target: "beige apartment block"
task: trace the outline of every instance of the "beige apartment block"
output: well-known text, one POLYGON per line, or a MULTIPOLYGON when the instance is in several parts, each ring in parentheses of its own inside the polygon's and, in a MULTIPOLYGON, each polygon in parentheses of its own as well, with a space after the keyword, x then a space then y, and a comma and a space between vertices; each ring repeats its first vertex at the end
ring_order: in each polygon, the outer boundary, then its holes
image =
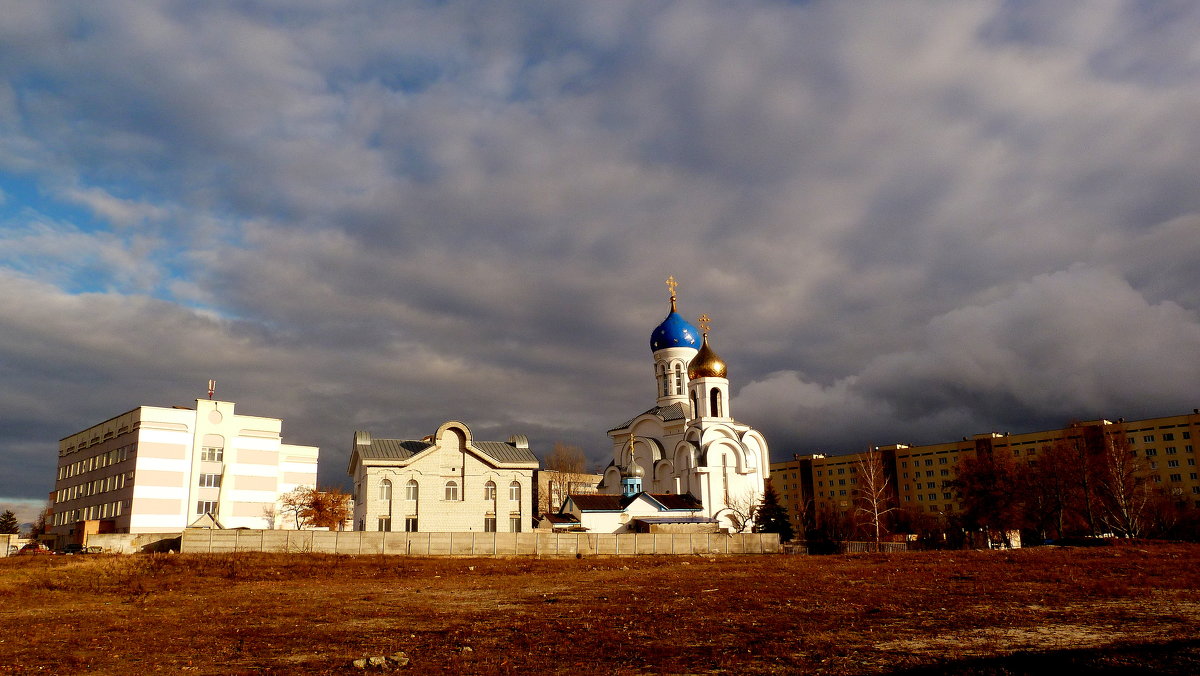
POLYGON ((512 435, 507 442, 474 440, 469 428, 461 422, 447 421, 434 434, 419 440, 377 439, 364 430, 355 432, 348 472, 354 482, 354 529, 360 531, 455 532, 522 532, 532 528, 534 476, 539 464, 523 435, 512 435))
MULTIPOLYGON (((1198 476, 1196 440, 1200 432, 1200 413, 1195 408, 1192 413, 1130 421, 1091 420, 1073 423, 1064 428, 1026 433, 984 433, 949 442, 915 446, 900 444, 879 447, 896 505, 910 512, 946 517, 962 512, 961 494, 954 486, 962 459, 989 452, 1033 468, 1042 456, 1053 449, 1063 448, 1082 453, 1095 453, 1112 440, 1128 446, 1129 453, 1137 459, 1148 484, 1177 503, 1200 509, 1200 480, 1198 476)), ((866 452, 826 456, 821 454, 795 455, 791 461, 772 463, 771 472, 780 501, 792 517, 794 527, 801 527, 804 518, 819 519, 823 515, 852 513, 859 484, 860 466, 866 452)))
POLYGON ((114 533, 145 533, 178 531, 208 514, 226 528, 273 528, 279 495, 300 486, 315 486, 319 448, 281 443, 282 420, 236 414, 234 402, 197 399, 194 408, 141 406, 60 440, 51 532, 61 539, 80 539, 85 532, 114 533))

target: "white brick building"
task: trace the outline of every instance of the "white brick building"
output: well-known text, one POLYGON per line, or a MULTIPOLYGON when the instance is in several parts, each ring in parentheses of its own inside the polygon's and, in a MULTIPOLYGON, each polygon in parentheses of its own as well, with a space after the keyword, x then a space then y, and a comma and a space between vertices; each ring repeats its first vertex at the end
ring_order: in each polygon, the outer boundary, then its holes
POLYGON ((450 421, 441 425, 435 434, 420 440, 375 439, 366 431, 355 432, 348 471, 354 482, 355 505, 354 526, 356 530, 427 532, 518 532, 529 530, 534 516, 532 506, 533 476, 539 465, 523 435, 513 435, 507 442, 475 441, 465 423, 450 421))
POLYGON ((225 527, 267 528, 279 496, 299 486, 315 486, 319 448, 281 443, 281 420, 235 414, 235 403, 198 399, 194 408, 142 406, 64 438, 60 444, 50 532, 62 538, 78 540, 87 532, 145 533, 179 531, 206 514, 211 514, 225 527))

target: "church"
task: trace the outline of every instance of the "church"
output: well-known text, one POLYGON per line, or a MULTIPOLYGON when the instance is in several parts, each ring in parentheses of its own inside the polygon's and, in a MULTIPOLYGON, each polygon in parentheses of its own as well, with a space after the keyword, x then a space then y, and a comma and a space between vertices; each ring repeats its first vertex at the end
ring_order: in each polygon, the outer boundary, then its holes
MULTIPOLYGON (((748 532, 753 525, 753 510, 761 501, 770 464, 766 440, 759 431, 733 418, 727 367, 710 344, 708 315, 700 316, 701 332, 677 312, 676 282, 672 276, 666 282, 670 292, 670 309, 666 317, 651 333, 650 342, 656 385, 655 405, 607 432, 612 442, 612 458, 598 492, 621 498, 602 513, 609 519, 619 507, 620 530, 675 523, 681 529, 706 523, 730 532, 748 532), (662 505, 661 513, 646 513, 646 505, 662 505)), ((598 532, 614 532, 597 513, 580 507, 570 500, 579 527, 598 532)))

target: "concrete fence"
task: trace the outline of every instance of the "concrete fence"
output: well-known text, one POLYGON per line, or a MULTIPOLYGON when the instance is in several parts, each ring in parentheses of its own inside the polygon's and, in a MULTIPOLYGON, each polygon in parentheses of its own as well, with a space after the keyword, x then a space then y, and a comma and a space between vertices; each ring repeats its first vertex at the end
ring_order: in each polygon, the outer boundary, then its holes
POLYGON ((182 535, 180 551, 186 553, 276 552, 305 552, 358 555, 369 554, 424 556, 531 556, 709 554, 774 554, 782 552, 778 534, 703 534, 640 533, 606 534, 572 533, 415 533, 393 532, 187 529, 182 535))

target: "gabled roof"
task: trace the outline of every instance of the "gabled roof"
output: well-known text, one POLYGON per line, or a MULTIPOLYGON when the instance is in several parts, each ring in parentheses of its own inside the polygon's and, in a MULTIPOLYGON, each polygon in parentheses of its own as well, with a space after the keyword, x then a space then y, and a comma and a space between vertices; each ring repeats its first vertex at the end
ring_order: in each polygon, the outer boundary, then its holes
POLYGON ((631 500, 621 495, 588 494, 578 495, 572 494, 568 498, 582 511, 622 511, 631 500))
POLYGON ((687 494, 645 494, 650 498, 657 502, 666 510, 697 510, 702 508, 702 504, 699 499, 689 493, 687 494))
POLYGON ((489 461, 502 465, 537 469, 539 462, 535 455, 530 451, 527 438, 522 435, 514 435, 506 442, 473 440, 464 424, 451 421, 444 424, 437 434, 420 440, 386 439, 375 438, 368 432, 356 430, 350 460, 349 471, 353 472, 357 463, 368 463, 372 461, 390 461, 403 463, 436 446, 436 441, 445 429, 458 428, 467 438, 467 449, 489 461))
POLYGON ((662 511, 686 510, 691 511, 702 509, 702 502, 690 494, 651 494, 642 492, 632 496, 628 496, 605 494, 572 494, 567 497, 582 511, 623 511, 631 503, 640 498, 645 497, 653 503, 662 511))
POLYGON ((678 403, 667 406, 656 406, 630 419, 621 425, 609 430, 610 433, 616 431, 629 428, 635 420, 645 415, 653 415, 659 418, 664 422, 668 422, 686 419, 682 405, 678 403))

